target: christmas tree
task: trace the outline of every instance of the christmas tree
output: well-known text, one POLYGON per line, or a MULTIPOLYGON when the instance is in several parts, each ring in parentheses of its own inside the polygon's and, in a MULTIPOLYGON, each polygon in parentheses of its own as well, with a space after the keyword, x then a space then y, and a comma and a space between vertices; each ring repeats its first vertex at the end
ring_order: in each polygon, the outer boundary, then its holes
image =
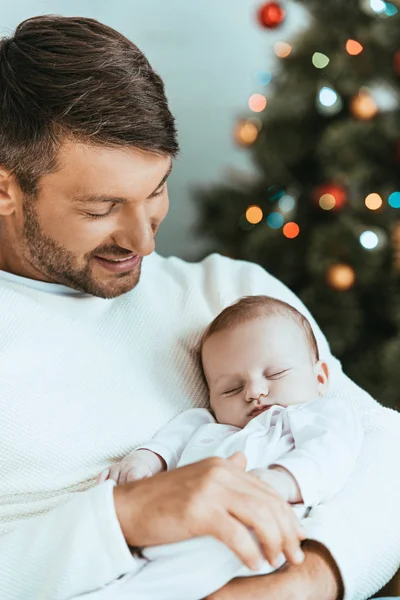
MULTIPOLYGON (((209 242, 207 250, 258 263, 285 283, 301 298, 318 322, 348 375, 383 403, 400 409, 400 9, 399 1, 367 0, 305 0, 301 3, 309 10, 311 21, 310 28, 296 39, 276 45, 277 65, 272 77, 265 73, 265 93, 251 96, 246 114, 235 124, 235 141, 251 153, 255 167, 254 178, 235 177, 226 183, 195 193, 199 215, 198 233, 209 242)), ((262 3, 258 12, 259 23, 267 29, 281 26, 291 6, 281 2, 262 3)))

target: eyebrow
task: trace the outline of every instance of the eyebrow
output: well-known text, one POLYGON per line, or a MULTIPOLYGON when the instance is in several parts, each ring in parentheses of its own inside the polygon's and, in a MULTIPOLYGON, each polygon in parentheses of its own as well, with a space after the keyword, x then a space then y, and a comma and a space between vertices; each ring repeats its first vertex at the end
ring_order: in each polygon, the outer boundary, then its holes
MULTIPOLYGON (((71 198, 72 202, 77 203, 107 203, 111 202, 117 204, 125 204, 129 201, 124 197, 117 197, 106 195, 78 195, 71 198)), ((151 197, 164 185, 168 178, 172 170, 173 166, 172 161, 171 161, 167 171, 158 185, 155 189, 147 198, 151 197)))

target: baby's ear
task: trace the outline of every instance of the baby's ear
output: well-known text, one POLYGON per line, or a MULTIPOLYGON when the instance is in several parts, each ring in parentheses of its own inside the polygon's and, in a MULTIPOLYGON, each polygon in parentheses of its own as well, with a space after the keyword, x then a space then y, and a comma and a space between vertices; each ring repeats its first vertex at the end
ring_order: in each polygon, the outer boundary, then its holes
POLYGON ((326 362, 320 360, 315 364, 314 369, 315 376, 316 376, 318 392, 321 397, 326 393, 328 387, 329 381, 329 371, 328 366, 326 362))

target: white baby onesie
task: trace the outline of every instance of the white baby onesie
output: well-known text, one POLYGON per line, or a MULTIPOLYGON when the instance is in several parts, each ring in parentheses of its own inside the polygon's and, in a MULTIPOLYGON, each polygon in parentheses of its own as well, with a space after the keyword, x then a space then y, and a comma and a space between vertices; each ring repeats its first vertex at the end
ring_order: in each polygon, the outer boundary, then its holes
MULTIPOLYGON (((286 407, 275 405, 252 420, 242 429, 229 425, 217 423, 207 409, 192 409, 184 412, 167 424, 150 442, 140 446, 155 452, 163 457, 169 470, 213 456, 228 457, 240 450, 247 456, 247 470, 277 465, 284 467, 295 477, 300 488, 304 503, 292 506, 300 520, 307 510, 331 498, 344 486, 355 464, 363 439, 363 430, 354 409, 347 404, 325 398, 320 398, 305 404, 286 407)), ((234 577, 271 573, 274 569, 266 560, 258 573, 249 570, 230 549, 213 537, 202 537, 182 542, 146 548, 143 553, 142 569, 122 579, 120 587, 113 585, 113 593, 118 592, 118 597, 145 600, 200 600, 224 585, 234 577)), ((112 598, 105 589, 104 598, 112 598)), ((282 554, 280 565, 286 562, 282 554)))

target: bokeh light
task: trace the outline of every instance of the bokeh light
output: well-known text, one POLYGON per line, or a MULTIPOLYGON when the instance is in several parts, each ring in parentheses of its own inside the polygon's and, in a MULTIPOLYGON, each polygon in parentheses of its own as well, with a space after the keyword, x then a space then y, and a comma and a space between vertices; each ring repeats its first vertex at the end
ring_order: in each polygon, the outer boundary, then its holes
POLYGON ((268 197, 270 202, 274 202, 282 198, 285 194, 285 190, 281 187, 277 185, 273 185, 268 188, 268 197))
POLYGON ((292 49, 291 45, 285 42, 276 42, 274 46, 274 51, 277 57, 281 58, 285 58, 289 56, 291 54, 292 50, 292 49))
POLYGON ((270 72, 264 71, 257 71, 255 74, 255 80, 257 84, 262 86, 266 86, 270 83, 272 79, 272 75, 270 72))
POLYGON ((284 217, 280 213, 276 212, 272 212, 268 215, 267 220, 267 222, 270 228, 273 229, 278 229, 283 226, 284 221, 284 217))
POLYGON ((327 275, 327 280, 330 286, 336 289, 341 291, 345 291, 349 289, 354 285, 355 279, 355 273, 352 267, 348 265, 344 264, 336 264, 328 268, 327 275))
POLYGON ((251 96, 248 103, 250 108, 253 112, 262 112, 265 108, 267 104, 267 100, 264 95, 256 93, 251 96))
POLYGON ((385 1, 381 0, 370 0, 370 6, 373 11, 377 13, 381 13, 385 12, 386 8, 387 8, 386 3, 385 1))
POLYGON ((300 229, 298 224, 294 222, 289 222, 285 224, 283 228, 283 235, 289 239, 293 239, 297 237, 299 235, 300 229))
POLYGON ((350 107, 352 112, 354 116, 362 120, 369 120, 373 118, 378 112, 378 107, 375 101, 372 97, 368 91, 362 90, 352 99, 350 107))
POLYGON ((389 2, 386 2, 386 7, 384 11, 385 15, 390 17, 393 16, 394 16, 399 12, 396 6, 393 4, 389 2))
POLYGON ((319 52, 315 52, 312 57, 312 62, 315 67, 319 69, 323 69, 324 68, 329 64, 330 60, 325 54, 319 52))
POLYGON ((355 40, 349 39, 346 44, 346 49, 349 54, 355 56, 359 54, 363 51, 363 47, 359 42, 355 40))
POLYGON ((360 242, 362 246, 366 249, 373 249, 377 247, 379 242, 379 239, 376 233, 372 231, 368 230, 369 231, 364 231, 360 236, 360 242))
POLYGON ((372 210, 376 210, 380 208, 382 205, 383 201, 380 195, 376 193, 370 193, 365 199, 365 205, 368 209, 372 210))
POLYGON ((396 191, 389 195, 388 201, 389 205, 393 208, 400 208, 400 191, 396 191))
POLYGON ((234 135, 235 140, 239 145, 244 146, 248 146, 255 142, 257 138, 258 134, 258 129, 255 123, 245 120, 240 120, 236 125, 234 135))
POLYGON ((329 193, 324 193, 319 199, 319 206, 324 210, 330 210, 334 208, 336 203, 336 199, 333 195, 329 193))
POLYGON ((327 107, 331 107, 335 105, 339 98, 337 93, 331 88, 326 86, 323 86, 319 93, 319 101, 323 106, 327 107))
POLYGON ((258 206, 254 205, 247 208, 246 213, 246 218, 248 222, 252 224, 256 224, 260 222, 262 220, 263 216, 263 212, 261 208, 258 206))
POLYGON ((283 197, 279 199, 278 205, 281 211, 285 213, 291 212, 294 209, 295 205, 295 200, 292 196, 288 195, 284 195, 283 197))

